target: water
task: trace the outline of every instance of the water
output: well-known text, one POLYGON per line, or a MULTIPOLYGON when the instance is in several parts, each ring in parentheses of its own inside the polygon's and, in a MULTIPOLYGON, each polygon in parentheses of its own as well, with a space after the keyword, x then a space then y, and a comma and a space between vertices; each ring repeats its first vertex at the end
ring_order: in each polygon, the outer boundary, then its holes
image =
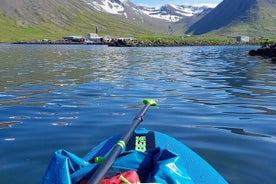
POLYGON ((146 116, 142 126, 151 129, 161 131, 172 136, 187 145, 199 154, 217 169, 229 183, 240 184, 246 183, 255 184, 271 184, 276 182, 276 138, 275 120, 276 110, 276 65, 257 57, 251 57, 247 54, 250 49, 257 48, 253 46, 195 47, 133 48, 110 48, 105 46, 77 45, 22 45, 0 44, 0 148, 0 183, 39 183, 55 150, 62 148, 82 156, 103 139, 123 131, 142 107, 141 101, 145 98, 159 99, 159 106, 150 109, 146 116))

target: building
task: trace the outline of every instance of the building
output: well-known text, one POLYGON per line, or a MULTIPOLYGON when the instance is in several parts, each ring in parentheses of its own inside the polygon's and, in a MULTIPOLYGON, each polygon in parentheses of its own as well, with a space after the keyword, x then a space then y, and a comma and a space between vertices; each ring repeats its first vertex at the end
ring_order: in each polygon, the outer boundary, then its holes
POLYGON ((84 38, 81 36, 65 36, 63 37, 64 41, 71 43, 72 42, 84 42, 84 38))
POLYGON ((249 42, 250 41, 250 37, 248 36, 238 36, 237 38, 236 36, 236 41, 239 42, 249 42))
POLYGON ((98 34, 94 33, 88 33, 85 37, 85 41, 88 43, 99 43, 103 42, 103 38, 98 36, 98 34))

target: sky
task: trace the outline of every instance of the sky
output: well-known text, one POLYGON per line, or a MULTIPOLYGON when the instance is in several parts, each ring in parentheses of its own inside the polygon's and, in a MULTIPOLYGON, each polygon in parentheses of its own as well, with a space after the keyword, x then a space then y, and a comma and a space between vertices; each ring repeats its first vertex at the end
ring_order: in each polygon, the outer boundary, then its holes
POLYGON ((186 4, 190 5, 203 4, 218 4, 224 0, 129 0, 132 2, 137 5, 143 5, 150 6, 154 7, 159 6, 166 4, 184 5, 186 4))

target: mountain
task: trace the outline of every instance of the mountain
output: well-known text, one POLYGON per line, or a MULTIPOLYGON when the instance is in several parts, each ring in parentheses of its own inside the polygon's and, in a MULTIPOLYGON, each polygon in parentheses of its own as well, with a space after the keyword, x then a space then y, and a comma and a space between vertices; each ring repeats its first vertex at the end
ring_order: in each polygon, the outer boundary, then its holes
POLYGON ((258 36, 262 37, 276 37, 276 24, 275 26, 276 19, 276 0, 225 0, 221 3, 208 14, 193 24, 187 29, 186 34, 192 34, 197 35, 208 34, 212 33, 218 35, 226 35, 231 36, 244 35, 248 35, 254 37, 258 36))
POLYGON ((0 20, 1 24, 0 35, 0 42, 36 39, 50 38, 51 39, 58 39, 65 35, 84 35, 91 32, 95 32, 95 28, 98 27, 99 33, 101 35, 128 36, 145 35, 151 35, 155 34, 160 35, 167 33, 167 26, 165 20, 154 19, 145 14, 141 13, 129 0, 57 0, 26 0, 22 1, 14 0, 0 0, 0 20))
POLYGON ((196 6, 186 5, 179 5, 165 4, 159 8, 153 7, 149 7, 139 6, 139 9, 144 13, 154 18, 163 19, 172 22, 177 22, 182 19, 186 17, 190 17, 198 15, 204 12, 205 12, 209 11, 214 8, 214 5, 200 5, 196 6))
POLYGON ((83 0, 88 6, 94 9, 99 12, 105 13, 111 15, 118 15, 122 17, 120 18, 123 18, 131 20, 138 20, 143 22, 144 21, 151 18, 140 12, 139 8, 128 0, 83 0))
POLYGON ((0 17, 1 27, 5 28, 0 30, 0 41, 12 41, 47 38, 54 39, 60 38, 65 35, 84 35, 90 32, 94 32, 96 27, 101 35, 133 36, 154 35, 168 35, 168 28, 172 22, 176 22, 184 18, 191 17, 210 9, 210 7, 206 6, 199 7, 193 6, 187 6, 165 5, 159 8, 150 8, 137 6, 128 0, 48 0, 26 0, 22 1, 14 0, 0 0, 0 17))
POLYGON ((0 34, 0 42, 5 42, 47 38, 56 40, 66 35, 79 35, 83 36, 89 33, 94 32, 97 26, 100 35, 107 35, 127 37, 139 37, 152 36, 159 37, 171 35, 182 36, 185 34, 217 36, 227 36, 232 37, 240 35, 246 35, 254 37, 276 37, 275 25, 276 19, 276 0, 225 0, 216 7, 204 6, 175 5, 167 4, 157 8, 153 7, 136 6, 129 0, 35 0, 0 0, 0 21, 1 25, 0 34))
POLYGON ((164 20, 169 21, 176 22, 180 20, 184 17, 190 17, 196 15, 214 8, 214 4, 204 4, 195 6, 187 5, 178 5, 166 4, 160 7, 153 7, 137 6, 129 1, 127 0, 85 0, 87 4, 99 11, 111 14, 121 15, 125 17, 126 18, 132 18, 137 19, 137 17, 141 18, 146 15, 147 15, 152 18, 155 18, 164 20))

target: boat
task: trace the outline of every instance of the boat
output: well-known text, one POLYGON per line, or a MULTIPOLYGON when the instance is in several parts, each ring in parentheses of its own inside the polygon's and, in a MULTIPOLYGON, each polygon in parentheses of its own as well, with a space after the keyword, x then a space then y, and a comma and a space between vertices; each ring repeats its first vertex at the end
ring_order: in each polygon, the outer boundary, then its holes
POLYGON ((141 183, 196 184, 227 184, 227 181, 206 161, 188 147, 174 138, 161 132, 136 127, 143 121, 143 117, 149 106, 157 105, 154 101, 148 100, 144 100, 145 106, 138 115, 134 118, 133 122, 129 128, 124 134, 112 136, 99 144, 91 150, 83 157, 79 157, 72 153, 62 149, 56 151, 50 163, 41 184, 84 184, 115 183, 113 179, 121 183, 128 183, 126 184, 136 183, 132 179, 123 174, 130 172, 136 174, 138 178, 137 182, 141 183), (114 182, 107 182, 112 180, 114 182))

